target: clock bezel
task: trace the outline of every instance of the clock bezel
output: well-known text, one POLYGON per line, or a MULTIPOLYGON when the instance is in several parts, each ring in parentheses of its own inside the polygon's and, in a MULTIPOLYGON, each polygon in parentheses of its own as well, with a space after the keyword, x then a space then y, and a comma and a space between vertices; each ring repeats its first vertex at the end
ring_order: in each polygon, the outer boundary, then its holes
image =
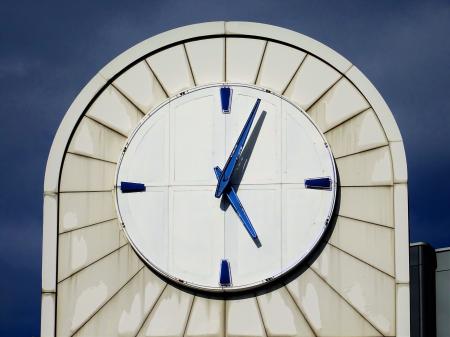
POLYGON ((166 282, 185 291, 212 297, 225 298, 236 296, 242 296, 248 293, 270 291, 270 288, 282 285, 284 280, 288 279, 294 275, 296 277, 304 271, 319 255, 332 232, 335 224, 339 194, 339 179, 334 157, 326 139, 322 132, 308 114, 300 107, 282 95, 260 86, 240 83, 228 82, 222 82, 203 85, 190 88, 166 99, 146 113, 138 123, 128 137, 118 160, 115 172, 115 179, 113 192, 114 196, 114 203, 119 222, 125 236, 133 249, 146 266, 147 266, 166 282), (304 254, 292 264, 285 268, 280 272, 272 277, 248 284, 239 286, 223 287, 210 287, 180 279, 163 270, 153 263, 141 252, 128 233, 120 211, 117 192, 120 187, 118 183, 119 172, 124 156, 129 145, 139 130, 153 114, 155 112, 171 102, 188 94, 208 88, 219 88, 224 86, 248 88, 271 94, 292 105, 305 116, 318 132, 322 139, 330 157, 333 174, 332 181, 332 200, 326 222, 316 239, 311 246, 312 248, 304 254))

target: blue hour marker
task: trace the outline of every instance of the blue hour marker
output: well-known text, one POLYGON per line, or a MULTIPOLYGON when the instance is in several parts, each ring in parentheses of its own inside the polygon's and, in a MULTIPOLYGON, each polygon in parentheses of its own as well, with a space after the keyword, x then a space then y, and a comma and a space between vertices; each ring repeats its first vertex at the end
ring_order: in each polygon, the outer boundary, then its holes
POLYGON ((224 287, 228 287, 232 285, 231 278, 231 273, 230 264, 228 260, 224 259, 221 260, 220 275, 220 285, 224 287))
POLYGON ((121 182, 120 188, 123 193, 141 192, 146 190, 146 188, 145 184, 140 183, 126 182, 121 182))
POLYGON ((305 187, 308 189, 330 190, 331 190, 332 183, 331 178, 327 177, 322 177, 320 178, 315 178, 305 179, 305 187))
POLYGON ((222 112, 225 113, 230 113, 231 107, 232 93, 232 89, 228 87, 221 87, 220 90, 221 102, 222 108, 222 112))

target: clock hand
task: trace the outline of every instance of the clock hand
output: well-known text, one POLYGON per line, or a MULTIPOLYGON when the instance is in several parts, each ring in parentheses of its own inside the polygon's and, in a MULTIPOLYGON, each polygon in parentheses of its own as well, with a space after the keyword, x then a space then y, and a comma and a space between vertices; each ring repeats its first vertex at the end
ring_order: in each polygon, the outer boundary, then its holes
POLYGON ((244 145, 250 131, 250 129, 254 119, 261 100, 258 98, 246 122, 236 143, 218 179, 218 183, 216 188, 215 195, 216 198, 220 198, 226 188, 230 183, 230 179, 233 173, 236 164, 242 151, 244 145))
MULTIPOLYGON (((230 187, 224 192, 233 208, 239 217, 245 228, 253 240, 258 240, 257 234, 249 218, 238 197, 236 192, 232 186, 228 186, 230 187)), ((219 179, 222 173, 222 171, 217 165, 214 169, 217 179, 219 179)))

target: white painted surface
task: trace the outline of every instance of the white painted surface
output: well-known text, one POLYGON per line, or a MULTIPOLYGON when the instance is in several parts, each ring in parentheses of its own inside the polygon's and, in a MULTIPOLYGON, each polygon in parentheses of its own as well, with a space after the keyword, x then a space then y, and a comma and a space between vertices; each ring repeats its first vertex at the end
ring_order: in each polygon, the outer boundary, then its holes
POLYGON ((381 332, 385 335, 395 335, 395 279, 377 270, 332 246, 327 245, 322 253, 312 266, 313 270, 316 272, 365 317, 370 322, 381 332))
POLYGON ((397 289, 396 300, 397 301, 396 312, 396 337, 410 337, 410 291, 409 284, 396 284, 397 289))
POLYGON ((41 322, 42 322, 41 326, 40 335, 43 337, 51 337, 55 335, 55 297, 55 293, 43 293, 41 300, 41 322))
POLYGON ((108 86, 96 99, 95 101, 86 113, 87 116, 122 134, 122 135, 127 136, 134 128, 143 115, 133 104, 112 86, 108 86))
POLYGON ((265 51, 256 84, 274 91, 277 93, 282 94, 287 87, 290 81, 296 72, 300 64, 303 60, 306 54, 298 50, 273 42, 268 42, 265 51))
POLYGON ((145 61, 141 61, 129 69, 116 79, 113 83, 124 95, 144 113, 148 113, 151 109, 161 103, 167 97, 161 86, 145 61))
POLYGON ((226 38, 226 81, 232 83, 241 83, 252 84, 256 83, 256 80, 261 63, 264 51, 267 41, 247 38, 230 38, 226 38))
POLYGON ((341 77, 340 73, 325 63, 311 55, 307 55, 301 65, 285 92, 284 95, 303 109, 307 110, 326 91, 341 77))
POLYGON ((195 297, 189 318, 188 324, 186 328, 185 336, 190 337, 201 337, 205 336, 212 337, 223 337, 225 333, 224 329, 225 323, 225 302, 221 300, 209 299, 201 297, 195 297))
POLYGON ((112 191, 108 191, 104 192, 87 192, 61 193, 59 196, 59 233, 62 233, 71 230, 116 218, 117 216, 114 205, 113 195, 112 191))
POLYGON ((399 141, 389 143, 390 147, 393 165, 394 177, 394 183, 406 183, 408 174, 407 169, 405 149, 404 148, 403 142, 399 141))
POLYGON ((196 85, 203 85, 212 83, 225 82, 225 38, 217 38, 215 39, 210 39, 191 42, 185 44, 186 50, 191 66, 196 85))
POLYGON ((79 337, 106 336, 135 337, 138 331, 164 289, 165 285, 157 276, 147 269, 141 269, 117 294, 88 321, 78 332, 75 336, 79 337))
POLYGON ((288 290, 299 307, 317 336, 326 336, 331 337, 335 336, 344 337, 355 336, 353 337, 374 336, 381 336, 381 334, 377 331, 351 306, 343 299, 341 295, 331 288, 326 282, 310 269, 308 269, 299 277, 287 285, 288 290))
POLYGON ((42 292, 56 292, 56 275, 57 253, 57 233, 58 225, 57 227, 58 216, 57 212, 58 204, 57 195, 48 193, 44 195, 43 218, 43 228, 42 239, 44 243, 42 247, 42 292))
POLYGON ((194 83, 189 62, 183 45, 180 45, 164 50, 148 58, 147 61, 155 75, 159 80, 165 91, 169 96, 173 96, 181 91, 193 87, 194 83))
POLYGON ((227 301, 226 304, 226 331, 228 337, 239 337, 241 336, 258 337, 266 336, 264 327, 256 298, 252 297, 247 299, 227 301))
POLYGON ((394 210, 395 232, 395 250, 396 272, 396 279, 398 283, 409 283, 409 239, 408 218, 408 193, 406 184, 394 184, 394 210))

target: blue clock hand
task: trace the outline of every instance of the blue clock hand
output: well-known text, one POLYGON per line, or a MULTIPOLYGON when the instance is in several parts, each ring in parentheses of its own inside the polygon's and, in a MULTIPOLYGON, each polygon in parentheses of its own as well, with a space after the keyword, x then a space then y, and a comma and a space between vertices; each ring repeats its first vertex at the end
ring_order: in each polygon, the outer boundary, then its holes
MULTIPOLYGON (((231 185, 230 188, 225 191, 225 193, 233 208, 239 217, 244 226, 249 234, 253 238, 251 239, 257 240, 258 238, 257 234, 249 218, 238 197, 236 192, 231 185)), ((222 171, 217 165, 214 169, 217 179, 219 179, 222 173, 222 171)))
POLYGON ((236 164, 242 151, 244 145, 250 131, 250 129, 254 119, 261 100, 258 98, 249 116, 233 149, 223 169, 219 178, 215 193, 215 198, 220 198, 228 185, 236 164))

